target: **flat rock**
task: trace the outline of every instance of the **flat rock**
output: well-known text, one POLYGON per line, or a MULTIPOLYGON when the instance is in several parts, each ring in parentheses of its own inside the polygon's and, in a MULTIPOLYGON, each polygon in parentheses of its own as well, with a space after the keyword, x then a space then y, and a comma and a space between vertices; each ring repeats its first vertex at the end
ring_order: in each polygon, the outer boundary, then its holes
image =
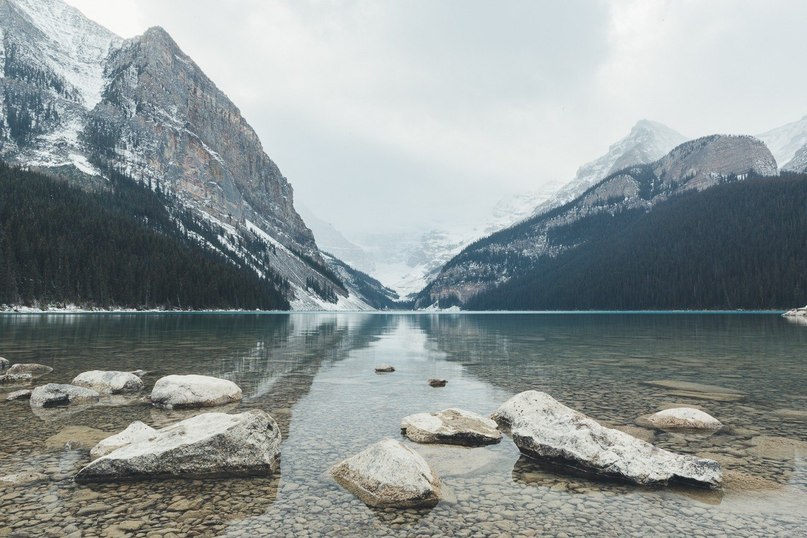
POLYGON ((169 409, 219 406, 242 400, 242 391, 236 384, 228 380, 202 375, 170 375, 161 378, 155 383, 150 398, 153 405, 169 409))
POLYGON ((451 408, 442 411, 430 413, 420 413, 407 416, 401 421, 401 432, 411 440, 420 443, 434 443, 476 446, 498 443, 501 439, 501 433, 493 420, 471 412, 455 408, 451 408))
POLYGON ((697 409, 686 407, 677 407, 663 410, 653 414, 644 416, 637 419, 637 424, 641 426, 647 425, 661 429, 683 429, 714 430, 719 429, 723 426, 721 422, 707 413, 697 409))
POLYGON ((745 396, 741 394, 715 393, 678 390, 672 390, 667 393, 667 395, 700 400, 705 400, 719 402, 739 402, 745 400, 745 396))
POLYGON ((748 450, 751 455, 766 459, 785 461, 795 460, 797 458, 807 458, 807 441, 783 437, 762 435, 751 438, 750 443, 751 445, 748 450))
POLYGON ((10 486, 26 485, 47 480, 47 476, 41 473, 28 471, 19 472, 10 474, 4 476, 0 476, 0 484, 10 486))
POLYGON ((791 421, 807 421, 807 410, 785 409, 777 409, 772 412, 773 415, 786 420, 791 421))
POLYGON ((106 455, 124 446, 137 442, 150 439, 156 435, 158 430, 152 428, 140 421, 134 421, 126 429, 117 434, 103 439, 94 446, 90 452, 91 459, 96 459, 106 455))
POLYGON ((31 398, 32 391, 27 389, 19 390, 7 394, 5 399, 8 401, 21 400, 26 400, 31 398))
POLYGON ((73 379, 72 384, 94 390, 101 394, 117 394, 132 393, 140 391, 143 387, 143 381, 137 376, 128 372, 94 370, 81 373, 73 379))
POLYGON ((664 379, 665 380, 646 381, 642 384, 673 390, 678 390, 688 392, 696 392, 717 394, 744 395, 741 391, 733 389, 712 385, 683 381, 664 379))
POLYGON ((31 407, 52 407, 73 404, 93 403, 99 400, 99 393, 93 390, 68 384, 62 384, 50 383, 33 389, 30 399, 30 403, 31 407))
POLYGON ((382 364, 384 365, 379 365, 375 367, 375 372, 378 373, 390 373, 395 371, 395 369, 393 366, 386 364, 382 364))
MULTIPOLYGON (((510 463, 510 454, 503 454, 499 451, 486 448, 476 448, 453 445, 427 444, 421 444, 411 447, 426 460, 431 468, 441 477, 478 476, 483 469, 504 467, 510 463)), ((445 501, 445 484, 441 484, 442 492, 441 499, 445 501)))
POLYGON ((35 363, 21 363, 10 366, 7 370, 4 375, 0 376, 0 383, 25 383, 41 377, 53 371, 51 367, 35 363))
POLYGON ((429 507, 436 505, 440 499, 440 480, 421 456, 398 441, 391 439, 385 439, 374 444, 357 454, 332 467, 330 472, 337 482, 369 506, 376 507, 408 508, 429 507))
POLYGON ((109 436, 109 432, 102 431, 91 427, 75 425, 70 425, 64 427, 60 432, 46 439, 45 444, 47 448, 64 449, 70 450, 75 449, 90 449, 102 439, 109 436))
POLYGON ((428 379, 428 384, 433 387, 439 388, 440 387, 445 387, 447 383, 447 380, 443 379, 428 379))
POLYGON ((623 480, 640 485, 664 485, 675 482, 710 487, 718 487, 723 476, 720 466, 716 461, 676 454, 659 448, 618 430, 605 427, 585 415, 563 405, 547 394, 536 391, 526 391, 515 396, 500 406, 491 417, 503 428, 509 428, 516 445, 522 453, 541 462, 557 464, 600 477, 623 480))
POLYGON ((77 473, 75 480, 81 482, 136 480, 178 477, 191 478, 231 477, 236 476, 266 476, 271 474, 279 464, 281 436, 277 423, 264 411, 255 409, 240 414, 204 413, 159 430, 151 437, 136 440, 113 451, 93 461, 77 473))

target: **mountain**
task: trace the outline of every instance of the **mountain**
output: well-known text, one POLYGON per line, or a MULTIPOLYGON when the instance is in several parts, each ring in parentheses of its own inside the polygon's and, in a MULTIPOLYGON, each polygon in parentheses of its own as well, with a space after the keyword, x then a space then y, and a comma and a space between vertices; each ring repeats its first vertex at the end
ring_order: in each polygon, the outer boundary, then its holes
POLYGON ((766 144, 780 165, 782 170, 800 172, 807 170, 807 115, 799 120, 771 130, 757 136, 766 144))
POLYGON ((749 174, 772 176, 777 174, 776 161, 763 143, 754 137, 714 135, 683 143, 655 162, 632 166, 610 175, 570 202, 475 242, 446 264, 438 276, 418 295, 416 305, 422 308, 437 303, 444 305, 465 304, 475 296, 527 273, 543 258, 553 258, 585 244, 616 216, 627 211, 648 212, 657 204, 683 192, 704 190, 715 185, 740 179, 749 174))
POLYGON ((348 289, 328 267, 310 231, 294 208, 292 186, 262 148, 259 138, 235 106, 161 28, 151 28, 142 35, 124 41, 59 0, 0 0, 0 141, 0 160, 60 176, 88 190, 108 190, 111 175, 116 172, 143 184, 156 192, 169 193, 176 210, 187 210, 216 229, 224 240, 208 249, 223 249, 241 258, 245 266, 259 276, 275 272, 288 282, 286 297, 294 309, 320 308, 324 302, 334 307, 354 308, 357 302, 348 289), (260 243, 269 256, 256 256, 243 247, 260 243))
POLYGON ((607 153, 579 168, 574 179, 560 189, 551 197, 535 208, 534 213, 540 214, 565 204, 576 198, 592 186, 611 174, 633 165, 650 163, 659 159, 675 147, 688 139, 676 131, 660 123, 644 119, 635 124, 628 135, 611 145, 607 153))
POLYGON ((545 257, 528 270, 497 287, 489 289, 472 298, 466 307, 476 310, 502 309, 533 310, 786 309, 795 304, 803 304, 807 295, 807 280, 803 268, 807 262, 807 174, 786 173, 781 177, 752 177, 745 180, 720 184, 703 191, 689 190, 658 203, 651 211, 635 209, 618 213, 600 222, 600 226, 589 233, 586 242, 553 258, 545 257))
POLYGON ((350 241, 332 224, 320 218, 309 209, 306 205, 298 203, 295 205, 299 213, 313 233, 318 246, 324 251, 355 268, 366 273, 374 273, 375 265, 371 256, 360 246, 350 241))

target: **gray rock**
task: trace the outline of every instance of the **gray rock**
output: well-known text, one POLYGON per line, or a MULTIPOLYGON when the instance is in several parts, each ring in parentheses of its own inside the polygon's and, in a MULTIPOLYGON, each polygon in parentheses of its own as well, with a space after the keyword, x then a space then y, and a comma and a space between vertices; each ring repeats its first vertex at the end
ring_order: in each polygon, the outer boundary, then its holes
POLYGON ((41 377, 53 371, 53 368, 44 365, 33 363, 22 363, 10 366, 4 375, 0 377, 0 383, 11 383, 28 382, 41 377))
POLYGON ((9 361, 6 359, 2 357, 0 357, 0 371, 4 371, 8 369, 10 365, 9 361))
POLYGON ((379 365, 375 367, 375 372, 378 373, 390 373, 395 371, 395 369, 393 366, 386 364, 382 364, 384 365, 379 365))
POLYGON ((73 379, 72 384, 94 390, 101 394, 117 394, 139 392, 143 387, 143 381, 137 376, 131 373, 118 371, 108 371, 94 370, 81 373, 73 379))
POLYGON ((154 406, 170 409, 209 407, 224 405, 242 400, 242 391, 236 384, 231 381, 208 376, 196 375, 170 375, 161 378, 154 384, 150 399, 154 406))
POLYGON ((619 479, 641 485, 665 485, 671 482, 690 484, 713 488, 720 485, 722 478, 721 466, 715 461, 677 454, 661 449, 621 431, 604 427, 592 419, 558 402, 548 395, 537 391, 526 391, 515 396, 503 404, 491 417, 501 426, 510 429, 515 443, 523 454, 541 461, 562 465, 602 477, 619 479))
POLYGON ((434 378, 428 380, 428 384, 433 387, 437 388, 441 387, 445 387, 447 383, 447 380, 443 379, 434 379, 434 378))
POLYGON ((277 424, 272 417, 262 410, 251 410, 240 414, 204 413, 157 431, 151 437, 139 439, 95 460, 79 471, 75 478, 78 482, 132 480, 176 477, 199 478, 243 476, 267 476, 274 471, 279 463, 281 435, 277 424))
POLYGON ((31 407, 52 407, 73 404, 80 404, 98 402, 100 394, 93 390, 68 384, 61 384, 52 383, 37 387, 31 392, 30 403, 31 407))
POLYGON ((413 508, 434 506, 440 501, 440 480, 421 456, 399 442, 392 439, 385 439, 370 446, 361 452, 343 461, 332 468, 330 472, 337 482, 371 507, 413 508))
POLYGON ((439 412, 429 413, 422 413, 406 416, 401 423, 401 432, 411 440, 420 443, 436 443, 474 446, 498 443, 501 439, 501 434, 494 421, 480 415, 460 409, 451 408, 439 412))
POLYGON ((637 420, 637 424, 643 426, 647 425, 661 429, 697 429, 714 430, 719 429, 723 426, 721 422, 703 411, 688 407, 678 407, 663 410, 653 414, 641 417, 637 420))
POLYGON ((15 486, 30 484, 47 480, 47 476, 38 472, 26 471, 18 472, 0 477, 0 484, 4 485, 15 486))
POLYGON ((30 399, 32 391, 27 389, 15 391, 6 395, 6 400, 9 401, 30 399))
POLYGON ((125 430, 115 435, 106 438, 102 440, 91 449, 90 454, 92 460, 96 459, 106 455, 124 446, 152 438, 159 432, 140 421, 134 421, 125 430))

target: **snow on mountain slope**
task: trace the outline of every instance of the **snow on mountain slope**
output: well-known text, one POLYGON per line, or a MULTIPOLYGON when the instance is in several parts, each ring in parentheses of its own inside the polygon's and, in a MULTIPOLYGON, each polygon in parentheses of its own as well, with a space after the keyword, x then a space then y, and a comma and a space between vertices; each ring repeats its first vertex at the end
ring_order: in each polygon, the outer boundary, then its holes
POLYGON ((536 207, 533 214, 540 214, 570 202, 598 182, 613 173, 633 165, 650 163, 662 157, 672 149, 688 139, 676 131, 660 123, 644 119, 637 122, 628 135, 611 145, 607 153, 579 168, 574 179, 562 187, 551 197, 536 207))
POLYGON ((756 137, 760 139, 767 145, 782 170, 798 170, 800 161, 792 162, 798 152, 807 146, 807 115, 799 120, 768 131, 756 137))

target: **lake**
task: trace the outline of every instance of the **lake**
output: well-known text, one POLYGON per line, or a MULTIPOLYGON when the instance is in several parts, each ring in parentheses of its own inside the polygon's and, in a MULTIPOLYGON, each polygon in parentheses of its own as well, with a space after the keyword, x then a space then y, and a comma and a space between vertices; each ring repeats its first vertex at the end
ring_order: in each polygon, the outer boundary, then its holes
MULTIPOLYGON (((38 362, 55 368, 42 382, 69 382, 80 372, 93 369, 146 370, 144 396, 161 375, 195 373, 231 379, 244 390, 243 402, 224 411, 264 408, 280 423, 283 438, 280 472, 270 478, 154 481, 118 484, 78 485, 71 478, 89 460, 88 451, 97 439, 121 430, 136 419, 158 428, 199 412, 158 410, 138 400, 103 402, 99 405, 32 411, 27 402, 0 402, 0 476, 27 470, 43 473, 48 479, 23 486, 0 486, 0 535, 60 536, 305 535, 373 536, 604 535, 701 535, 794 536, 807 534, 807 328, 772 314, 317 314, 78 314, 0 315, 0 354, 14 363, 38 362), (421 453, 442 478, 444 499, 432 510, 373 510, 331 481, 328 468, 385 436, 404 441, 398 425, 405 415, 457 406, 486 416, 515 393, 537 388, 609 426, 634 426, 636 418, 675 404, 698 405, 727 426, 713 435, 634 429, 662 448, 714 458, 724 466, 725 484, 721 492, 686 488, 646 488, 573 476, 541 466, 521 455, 507 435, 498 445, 470 449, 403 442, 421 453), (739 399, 645 384, 657 380, 687 381, 739 390, 739 399), (373 367, 384 362, 396 367, 394 374, 377 375, 373 367), (447 378, 445 388, 429 387, 427 378, 447 378)), ((0 393, 19 388, 0 385, 0 393)))

